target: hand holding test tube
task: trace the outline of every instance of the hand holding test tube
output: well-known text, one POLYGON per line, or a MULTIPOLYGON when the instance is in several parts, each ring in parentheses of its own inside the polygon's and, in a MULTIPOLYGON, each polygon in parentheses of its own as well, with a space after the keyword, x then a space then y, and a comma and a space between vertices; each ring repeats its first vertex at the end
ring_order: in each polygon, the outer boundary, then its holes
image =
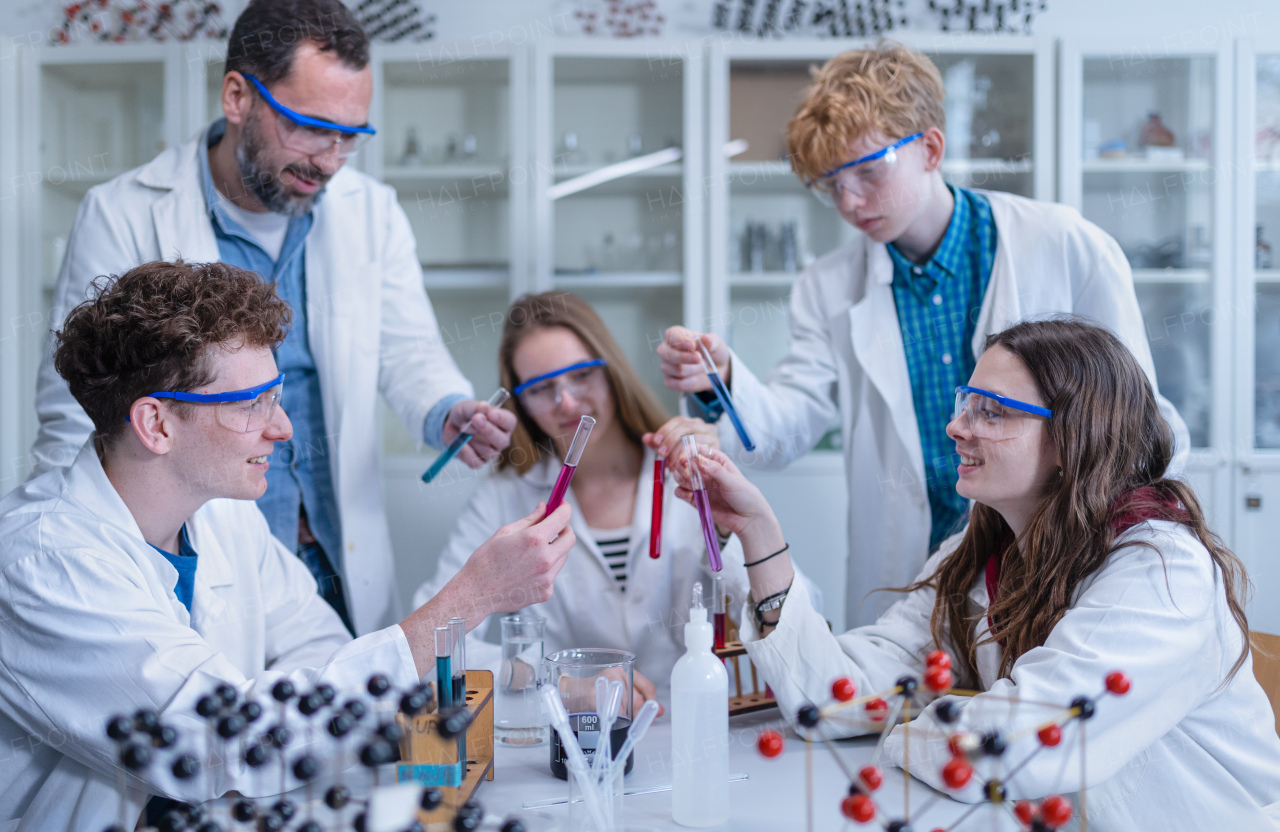
POLYGON ((699 513, 710 566, 713 572, 720 572, 723 567, 717 534, 707 491, 698 466, 698 449, 695 434, 685 434, 681 439, 685 457, 690 469, 690 481, 693 488, 694 503, 699 513))
MULTIPOLYGON (((471 432, 473 417, 463 427, 460 433, 438 457, 422 476, 422 481, 430 483, 457 454, 467 444, 475 437, 471 432)), ((510 393, 504 388, 500 387, 489 399, 487 403, 489 407, 495 409, 501 407, 510 397, 510 393)))
POLYGON ((747 430, 734 404, 728 389, 722 379, 706 345, 698 339, 698 351, 701 358, 704 370, 707 374, 719 403, 728 416, 744 447, 748 451, 754 451, 756 447, 747 430))
POLYGON ((596 421, 593 417, 583 415, 581 419, 565 458, 563 466, 554 486, 546 507, 546 514, 550 515, 561 503, 568 489, 583 451, 596 421))

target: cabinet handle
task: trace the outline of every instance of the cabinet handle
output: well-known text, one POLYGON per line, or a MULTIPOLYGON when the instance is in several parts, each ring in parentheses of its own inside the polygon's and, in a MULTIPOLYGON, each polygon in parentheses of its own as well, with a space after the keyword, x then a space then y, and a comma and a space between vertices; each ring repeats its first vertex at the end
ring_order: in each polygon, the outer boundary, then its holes
POLYGON ((1260 510, 1262 506, 1262 496, 1257 494, 1249 494, 1245 496, 1245 507, 1249 510, 1260 510))

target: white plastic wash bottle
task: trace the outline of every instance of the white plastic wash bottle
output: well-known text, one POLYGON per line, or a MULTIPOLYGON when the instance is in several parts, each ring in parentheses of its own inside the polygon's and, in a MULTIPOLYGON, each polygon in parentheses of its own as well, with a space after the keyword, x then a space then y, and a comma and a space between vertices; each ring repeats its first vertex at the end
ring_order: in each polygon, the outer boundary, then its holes
POLYGON ((695 583, 692 594, 693 603, 685 630, 686 653, 674 664, 671 679, 672 725, 672 814, 676 823, 690 827, 713 827, 725 823, 729 817, 728 790, 728 677, 722 662, 712 653, 713 629, 702 601, 702 584, 695 583))

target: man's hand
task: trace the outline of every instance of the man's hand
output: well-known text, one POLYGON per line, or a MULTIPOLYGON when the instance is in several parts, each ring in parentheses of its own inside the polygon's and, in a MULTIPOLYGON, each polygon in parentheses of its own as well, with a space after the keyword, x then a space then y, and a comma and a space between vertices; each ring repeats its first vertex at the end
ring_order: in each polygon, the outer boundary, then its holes
MULTIPOLYGON (((648 699, 656 701, 656 686, 638 671, 633 671, 633 704, 632 711, 633 717, 638 713, 648 699)), ((665 708, 659 703, 658 717, 664 714, 665 708)))
POLYGON ((673 326, 666 330, 664 341, 657 348, 665 384, 668 389, 679 392, 698 392, 711 389, 711 385, 703 368, 698 349, 699 339, 707 348, 725 385, 730 385, 730 351, 724 341, 714 334, 700 334, 681 326, 673 326))
POLYGON ((487 402, 469 400, 459 402, 450 410, 443 429, 443 441, 447 445, 455 439, 466 425, 472 419, 470 432, 475 436, 458 454, 457 458, 473 469, 481 467, 494 458, 510 444, 512 433, 517 425, 517 418, 513 412, 499 408, 491 408, 487 402))
POLYGON ((457 575, 446 584, 437 596, 409 615, 400 625, 405 632, 420 676, 426 675, 434 666, 434 627, 446 625, 452 616, 466 617, 469 631, 493 613, 506 613, 549 600, 552 596, 554 581, 576 541, 570 522, 572 510, 567 501, 544 519, 545 504, 539 504, 529 516, 502 527, 474 552, 457 575))
POLYGON ((660 427, 656 432, 643 434, 642 440, 645 445, 654 450, 655 454, 666 461, 668 467, 676 465, 679 460, 682 446, 681 437, 686 434, 695 434, 697 442, 701 445, 718 450, 720 446, 716 426, 699 418, 676 416, 660 427))

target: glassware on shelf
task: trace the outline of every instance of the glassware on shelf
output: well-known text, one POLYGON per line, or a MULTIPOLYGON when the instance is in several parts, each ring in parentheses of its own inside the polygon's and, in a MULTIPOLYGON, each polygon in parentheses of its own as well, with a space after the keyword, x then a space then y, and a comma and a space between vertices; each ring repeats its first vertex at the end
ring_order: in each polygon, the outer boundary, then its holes
POLYGON ((462 137, 461 146, 461 157, 465 160, 472 160, 477 156, 478 150, 478 141, 476 135, 472 134, 466 134, 462 137))
POLYGON ((1172 269, 1183 268, 1185 263, 1183 236, 1175 234, 1149 243, 1141 243, 1123 248, 1132 268, 1137 269, 1172 269))
POLYGON ((798 271, 798 240, 797 225, 795 221, 781 223, 780 246, 781 270, 788 273, 794 273, 798 271))
POLYGON ((559 162, 564 165, 572 165, 583 164, 587 161, 585 154, 580 147, 578 135, 575 131, 570 130, 563 133, 558 150, 559 162))
POLYGON ((1269 270, 1274 268, 1273 251, 1272 246, 1263 239, 1264 227, 1260 224, 1256 226, 1255 247, 1255 269, 1260 270, 1269 270))
POLYGON ((1205 225, 1197 225, 1192 228, 1192 242, 1187 254, 1187 267, 1194 269, 1209 269, 1212 264, 1212 251, 1208 233, 1205 225))
POLYGON ((628 135, 627 142, 627 152, 629 156, 634 157, 639 156, 643 154, 643 144, 642 137, 637 134, 628 135))
POLYGON ((407 133, 405 144, 399 163, 403 167, 411 167, 423 165, 426 162, 420 149, 417 132, 415 127, 409 127, 407 133))
POLYGON ((1148 113, 1148 119, 1140 131, 1139 144, 1144 147, 1173 147, 1175 143, 1174 133, 1163 123, 1159 114, 1155 112, 1148 113))

